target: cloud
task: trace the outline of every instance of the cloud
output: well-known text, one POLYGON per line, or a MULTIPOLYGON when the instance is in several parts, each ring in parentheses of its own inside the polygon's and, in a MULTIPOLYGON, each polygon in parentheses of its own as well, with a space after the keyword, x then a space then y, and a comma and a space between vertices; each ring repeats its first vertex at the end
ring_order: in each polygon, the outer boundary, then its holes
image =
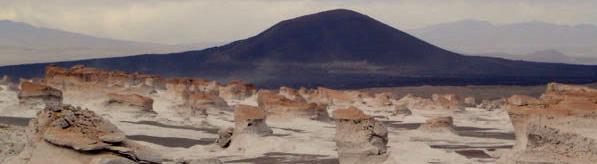
POLYGON ((90 0, 0 0, 0 19, 7 19, 25 22, 30 24, 105 37, 148 42, 171 43, 226 42, 249 37, 258 33, 279 21, 307 14, 330 9, 341 8, 352 9, 371 16, 397 28, 408 29, 465 19, 478 19, 500 24, 536 20, 562 24, 597 23, 597 2, 589 0, 574 0, 570 1, 548 0, 502 0, 498 1, 484 0, 393 0, 362 1, 358 0, 104 0, 100 1, 90 0))

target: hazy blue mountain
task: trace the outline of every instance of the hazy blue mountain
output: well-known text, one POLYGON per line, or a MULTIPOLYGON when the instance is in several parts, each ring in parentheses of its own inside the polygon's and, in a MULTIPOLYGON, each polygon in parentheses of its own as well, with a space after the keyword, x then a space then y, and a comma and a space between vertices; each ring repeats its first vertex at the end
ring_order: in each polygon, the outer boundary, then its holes
MULTIPOLYGON (((317 86, 321 85, 331 87, 352 88, 429 84, 436 85, 501 84, 538 84, 554 81, 574 83, 593 82, 597 80, 597 66, 588 66, 517 61, 489 57, 465 56, 442 49, 362 14, 348 10, 338 9, 304 16, 280 22, 255 36, 218 47, 180 53, 145 55, 54 63, 61 66, 71 66, 75 64, 83 64, 95 67, 128 71, 136 71, 167 76, 191 76, 226 81, 234 79, 244 79, 263 87, 277 87, 282 85, 297 86, 317 86)), ((36 64, 5 67, 0 67, 0 73, 20 77, 42 76, 45 64, 36 64)))
POLYGON ((176 46, 126 41, 102 38, 81 34, 33 26, 23 23, 4 20, 0 22, 0 65, 4 65, 30 63, 43 62, 73 60, 95 58, 101 58, 152 53, 160 53, 173 52, 187 50, 192 47, 195 48, 206 48, 203 46, 193 46, 189 45, 181 46, 176 46))
POLYGON ((562 60, 538 60, 536 61, 563 62, 577 64, 590 64, 597 65, 597 37, 597 26, 591 25, 583 25, 571 26, 551 24, 542 22, 530 22, 502 25, 495 25, 484 21, 466 20, 455 22, 435 25, 419 29, 409 30, 414 35, 441 47, 458 52, 468 54, 490 54, 501 53, 512 54, 520 56, 546 50, 556 50, 568 56, 568 58, 558 58, 562 60), (591 63, 584 60, 591 59, 591 63))

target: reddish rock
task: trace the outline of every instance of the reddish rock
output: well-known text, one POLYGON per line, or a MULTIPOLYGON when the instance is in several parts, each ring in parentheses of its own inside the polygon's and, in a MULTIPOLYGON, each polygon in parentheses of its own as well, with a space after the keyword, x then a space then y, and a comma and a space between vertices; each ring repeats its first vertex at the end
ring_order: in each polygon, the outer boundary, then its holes
POLYGON ((261 90, 258 94, 257 100, 259 107, 263 109, 267 112, 269 116, 276 118, 284 119, 303 118, 307 119, 324 120, 328 118, 328 115, 325 106, 314 103, 309 103, 301 101, 294 101, 286 98, 276 93, 269 91, 261 90))
POLYGON ((154 101, 151 98, 143 96, 136 94, 127 94, 113 93, 109 93, 108 96, 108 104, 122 104, 126 105, 140 108, 142 111, 147 112, 153 112, 153 105, 154 101))
POLYGON ((255 86, 246 82, 242 81, 232 81, 227 84, 223 86, 220 86, 219 91, 219 96, 225 99, 226 100, 243 100, 256 94, 257 90, 255 86))
POLYGON ((54 104, 59 104, 61 103, 63 98, 62 95, 62 91, 46 85, 38 83, 34 83, 26 81, 22 81, 20 86, 20 90, 18 96, 20 102, 23 103, 36 103, 38 102, 54 104))

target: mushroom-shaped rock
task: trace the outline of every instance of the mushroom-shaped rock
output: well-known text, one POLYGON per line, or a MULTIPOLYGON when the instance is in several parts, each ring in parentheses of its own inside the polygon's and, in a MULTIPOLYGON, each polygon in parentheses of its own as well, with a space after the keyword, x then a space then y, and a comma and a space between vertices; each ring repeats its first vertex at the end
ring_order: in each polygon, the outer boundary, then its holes
POLYGON ((336 123, 336 131, 335 138, 340 163, 345 164, 370 163, 382 163, 387 159, 388 155, 386 146, 388 141, 388 132, 386 127, 380 122, 365 114, 360 110, 354 107, 350 107, 345 109, 338 109, 332 112, 336 123))
POLYGON ((141 109, 141 111, 146 112, 153 112, 153 105, 154 101, 151 98, 139 95, 140 94, 129 94, 113 93, 109 93, 108 96, 108 104, 121 104, 134 107, 141 109))
POLYGON ((426 123, 422 124, 421 127, 419 127, 420 130, 428 132, 454 132, 453 118, 451 117, 437 117, 426 120, 426 123))
POLYGON ((48 104, 58 104, 62 103, 62 95, 63 97, 62 91, 59 90, 49 86, 43 84, 30 82, 26 81, 22 81, 20 87, 20 91, 18 95, 18 97, 21 103, 36 103, 40 102, 48 104))
POLYGON ((291 100, 271 91, 261 90, 258 94, 257 102, 259 107, 263 109, 268 113, 268 117, 275 119, 273 120, 286 119, 291 119, 298 118, 318 120, 325 120, 329 118, 326 110, 324 105, 319 105, 315 103, 309 103, 302 101, 297 101, 291 100))
POLYGON ((189 117, 204 117, 208 115, 208 111, 217 111, 219 112, 223 110, 230 110, 230 108, 224 99, 214 94, 203 92, 187 92, 185 98, 185 108, 178 109, 178 113, 182 116, 189 117))
POLYGON ((120 162, 129 163, 131 159, 133 163, 161 163, 161 156, 150 149, 135 143, 126 139, 125 135, 115 126, 89 110, 66 105, 56 105, 54 106, 49 106, 39 112, 36 118, 30 121, 27 135, 29 143, 25 150, 18 156, 7 163, 45 163, 52 164, 71 163, 76 164, 120 162))
POLYGON ((587 132, 588 129, 592 129, 595 125, 595 118, 597 118, 597 90, 582 86, 568 85, 553 83, 549 84, 545 93, 538 99, 522 96, 515 95, 509 98, 506 105, 506 108, 515 131, 516 141, 514 148, 514 152, 499 160, 506 160, 514 163, 529 162, 529 159, 543 158, 541 154, 550 154, 550 158, 546 159, 541 162, 550 163, 592 163, 592 161, 597 160, 597 151, 593 132, 587 132))
POLYGON ((234 110, 235 130, 234 134, 241 134, 246 133, 262 135, 268 135, 272 133, 272 130, 267 126, 266 122, 266 117, 267 113, 262 109, 256 107, 245 105, 237 105, 234 110))

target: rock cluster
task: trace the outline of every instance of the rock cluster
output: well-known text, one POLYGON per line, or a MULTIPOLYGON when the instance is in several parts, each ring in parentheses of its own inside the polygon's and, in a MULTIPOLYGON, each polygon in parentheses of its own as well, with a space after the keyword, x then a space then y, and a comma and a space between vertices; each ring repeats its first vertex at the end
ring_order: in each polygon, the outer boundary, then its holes
POLYGON ((186 96, 184 95, 190 92, 199 92, 218 95, 219 94, 219 90, 220 84, 217 82, 203 79, 185 78, 179 78, 177 79, 171 79, 166 82, 165 86, 168 92, 178 97, 183 98, 186 96))
POLYGON ((388 142, 388 132, 386 127, 380 122, 365 114, 360 110, 354 107, 350 107, 345 109, 338 109, 332 112, 336 123, 336 130, 335 139, 340 163, 345 164, 376 163, 382 163, 387 160, 388 155, 386 146, 388 142))
POLYGON ((153 106, 154 100, 149 97, 138 95, 140 94, 127 94, 113 93, 109 93, 108 96, 108 104, 112 105, 116 104, 120 104, 133 107, 138 108, 142 111, 139 112, 153 112, 153 106))
POLYGON ((232 81, 227 84, 220 87, 219 90, 219 96, 227 100, 242 100, 252 96, 257 93, 257 90, 255 86, 246 82, 242 81, 232 81))
POLYGON ((501 99, 491 100, 482 100, 482 102, 476 106, 477 108, 484 109, 491 111, 499 109, 504 109, 505 107, 506 99, 502 98, 501 99))
POLYGON ((23 104, 37 103, 54 104, 58 104, 62 103, 63 95, 62 91, 49 86, 43 84, 26 81, 22 81, 20 85, 20 90, 18 95, 19 101, 23 104))
POLYGON ((538 99, 526 96, 520 96, 516 95, 509 98, 507 102, 507 110, 515 130, 516 142, 513 153, 501 159, 503 163, 530 162, 582 163, 591 163, 597 159, 597 141, 594 134, 588 130, 597 125, 597 90, 595 89, 582 86, 577 86, 553 83, 549 84, 545 93, 538 99), (537 161, 532 157, 549 156, 554 158, 544 159, 548 161, 537 161))
POLYGON ((48 85, 66 90, 69 88, 80 89, 93 89, 99 87, 104 88, 113 88, 111 87, 124 88, 137 87, 145 89, 163 88, 163 79, 157 76, 138 73, 128 73, 120 71, 108 71, 96 68, 86 67, 83 65, 76 65, 70 68, 63 68, 52 65, 46 66, 45 76, 45 80, 48 85))
POLYGON ((314 103, 309 103, 302 101, 295 100, 291 100, 272 91, 261 90, 258 94, 257 100, 259 108, 264 109, 268 113, 268 117, 276 119, 287 119, 300 118, 318 120, 324 120, 329 117, 325 106, 314 103))
POLYGON ((104 163, 160 163, 162 159, 160 155, 147 148, 126 139, 125 134, 115 126, 97 115, 92 111, 71 106, 65 105, 63 106, 49 106, 39 112, 37 118, 33 119, 29 124, 28 131, 28 144, 24 151, 17 157, 12 159, 7 163, 34 163, 61 164, 66 163, 71 164, 104 163))

